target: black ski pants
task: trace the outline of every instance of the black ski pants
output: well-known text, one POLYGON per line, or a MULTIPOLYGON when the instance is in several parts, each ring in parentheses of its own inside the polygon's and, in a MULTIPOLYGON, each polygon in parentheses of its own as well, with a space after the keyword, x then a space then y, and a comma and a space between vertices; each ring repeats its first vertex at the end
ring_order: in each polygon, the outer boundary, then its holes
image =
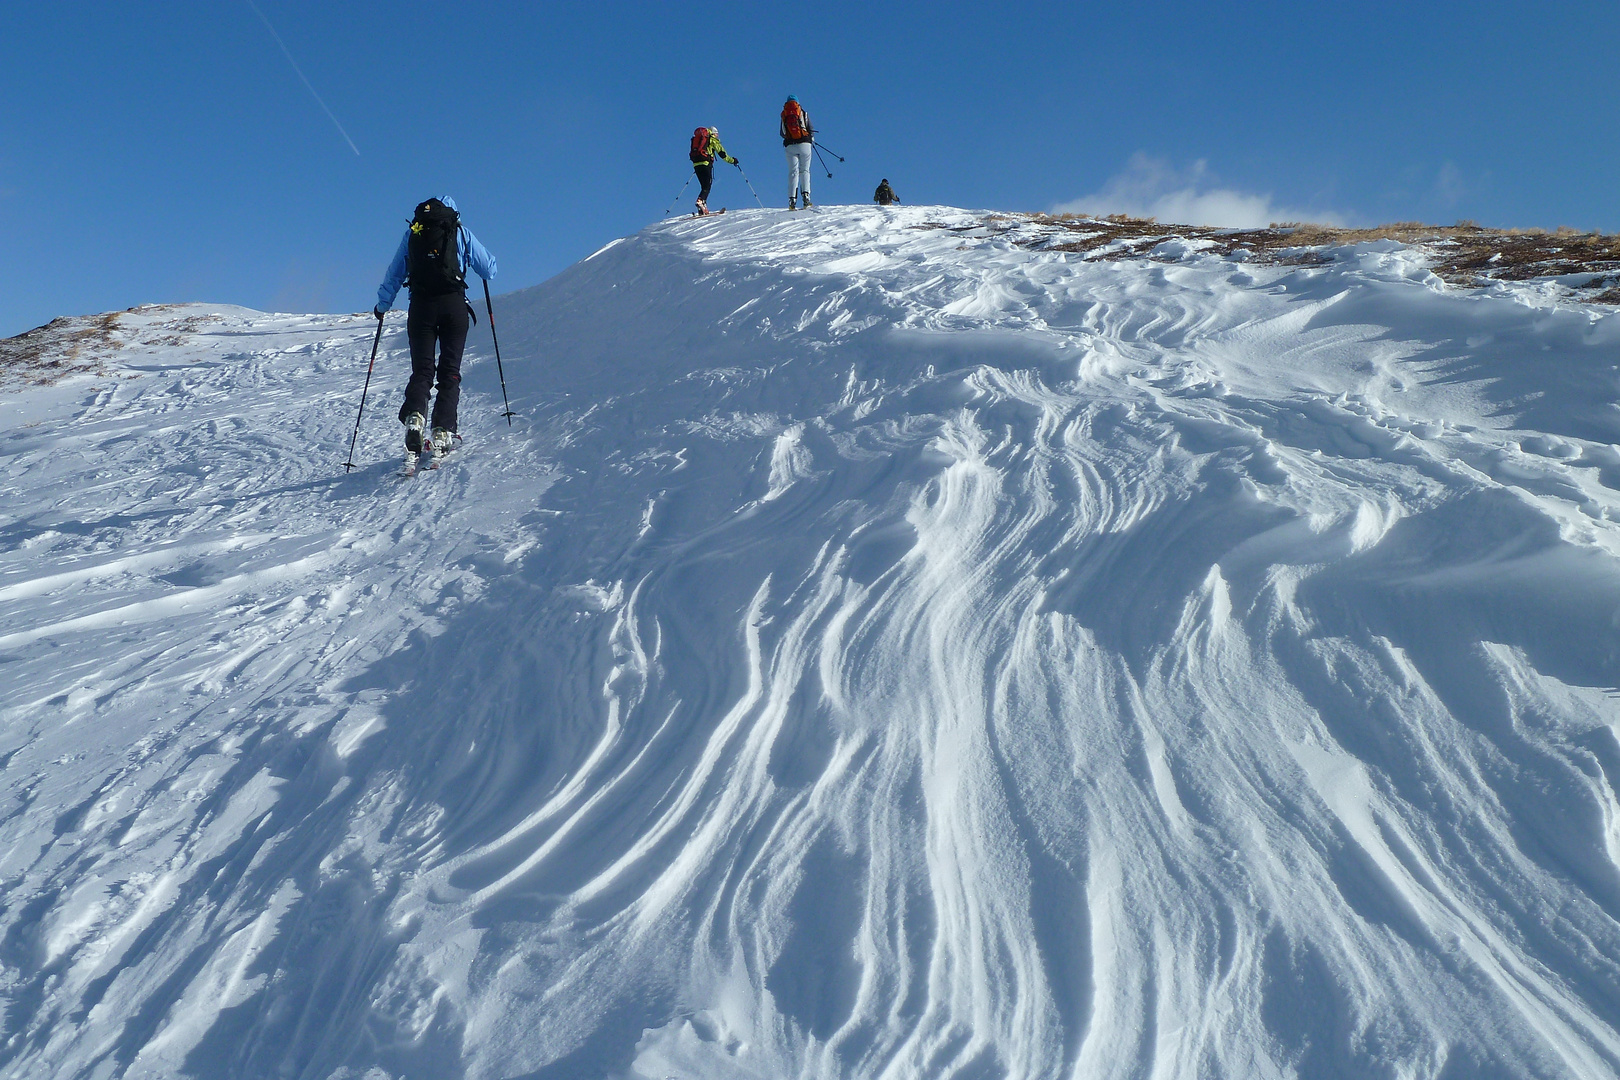
POLYGON ((463 355, 469 328, 469 309, 463 292, 419 297, 412 293, 408 312, 407 329, 412 361, 412 372, 399 415, 402 423, 411 412, 426 414, 430 393, 437 375, 438 392, 430 422, 434 429, 456 431, 463 355))
POLYGON ((700 182, 701 188, 698 199, 706 203, 712 186, 714 166, 712 162, 698 162, 693 165, 695 174, 700 182))

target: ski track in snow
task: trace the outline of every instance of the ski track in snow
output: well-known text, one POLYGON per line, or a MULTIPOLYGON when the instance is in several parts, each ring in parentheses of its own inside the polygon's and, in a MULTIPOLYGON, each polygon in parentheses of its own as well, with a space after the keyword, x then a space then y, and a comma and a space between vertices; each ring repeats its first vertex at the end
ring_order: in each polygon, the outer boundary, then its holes
POLYGON ((342 468, 375 323, 367 316, 272 316, 232 308, 143 309, 120 317, 116 372, 0 396, 6 443, 0 506, 0 1069, 8 1076, 1064 1077, 1617 1077, 1620 1060, 1620 320, 1534 284, 1450 290, 1394 243, 1336 250, 1330 266, 1255 266, 1169 241, 1153 257, 1101 262, 1027 246, 1038 225, 945 208, 828 208, 813 217, 755 210, 655 224, 497 308, 516 428, 506 428, 488 349, 471 350, 462 407, 468 446, 437 472, 397 478, 398 397, 408 363, 401 322, 388 322, 352 474, 342 468))

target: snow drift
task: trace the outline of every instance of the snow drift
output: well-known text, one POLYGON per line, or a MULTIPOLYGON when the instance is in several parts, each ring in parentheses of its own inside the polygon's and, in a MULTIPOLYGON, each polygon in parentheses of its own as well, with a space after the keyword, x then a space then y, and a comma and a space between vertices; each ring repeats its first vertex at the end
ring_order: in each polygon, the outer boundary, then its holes
POLYGON ((414 481, 393 477, 404 325, 390 320, 355 474, 341 471, 372 320, 190 307, 122 315, 98 373, 0 398, 7 440, 0 522, 1 1061, 10 1076, 1405 1077, 1620 1076, 1620 321, 1547 283, 1446 288, 1410 248, 1376 243, 1332 250, 1328 265, 1260 265, 1170 239, 1149 256, 1107 260, 1046 249, 1041 224, 929 207, 816 213, 746 212, 655 225, 496 307, 517 428, 501 425, 493 362, 468 367, 460 456, 414 481))

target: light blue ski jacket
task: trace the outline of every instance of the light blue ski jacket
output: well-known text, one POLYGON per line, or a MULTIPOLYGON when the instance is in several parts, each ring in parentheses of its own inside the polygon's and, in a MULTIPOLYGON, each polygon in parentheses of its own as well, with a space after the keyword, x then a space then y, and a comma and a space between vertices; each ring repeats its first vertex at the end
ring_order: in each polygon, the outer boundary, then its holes
MULTIPOLYGON (((462 276, 466 278, 470 269, 486 281, 492 280, 496 273, 496 261, 490 253, 463 224, 458 229, 458 254, 462 276)), ((376 310, 385 312, 391 309, 394 301, 407 276, 408 268, 408 243, 411 232, 407 229, 379 288, 376 310)), ((452 209, 458 209, 453 199, 442 195, 439 200, 452 209)))

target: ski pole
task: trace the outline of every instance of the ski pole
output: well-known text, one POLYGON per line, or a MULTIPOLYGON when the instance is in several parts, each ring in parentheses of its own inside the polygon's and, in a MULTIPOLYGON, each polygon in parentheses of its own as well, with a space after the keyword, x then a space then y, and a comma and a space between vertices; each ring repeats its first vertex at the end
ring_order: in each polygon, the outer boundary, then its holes
POLYGON ((814 142, 813 145, 820 149, 824 150, 842 163, 846 160, 841 156, 836 154, 832 149, 826 148, 818 142, 814 142))
POLYGON ((489 288, 487 279, 484 279, 483 285, 486 301, 486 310, 488 315, 492 338, 494 345, 504 402, 506 411, 502 414, 508 419, 509 429, 512 425, 511 417, 516 414, 511 412, 504 381, 504 374, 501 364, 489 288))
POLYGON ((685 182, 675 198, 663 214, 666 216, 672 211, 673 207, 680 199, 691 182, 692 177, 688 176, 685 182))
POLYGON ((733 162, 738 169, 750 191, 754 196, 763 210, 764 206, 757 193, 753 188, 745 173, 741 168, 740 164, 733 162))
POLYGON ((815 146, 815 151, 817 158, 826 172, 828 179, 832 178, 832 174, 824 159, 822 158, 819 146, 815 146))
POLYGON ((371 377, 380 342, 380 338, 383 326, 383 319, 378 317, 378 324, 361 400, 354 433, 351 438, 351 446, 348 459, 345 463, 346 473, 356 466, 353 460, 355 446, 371 377))

